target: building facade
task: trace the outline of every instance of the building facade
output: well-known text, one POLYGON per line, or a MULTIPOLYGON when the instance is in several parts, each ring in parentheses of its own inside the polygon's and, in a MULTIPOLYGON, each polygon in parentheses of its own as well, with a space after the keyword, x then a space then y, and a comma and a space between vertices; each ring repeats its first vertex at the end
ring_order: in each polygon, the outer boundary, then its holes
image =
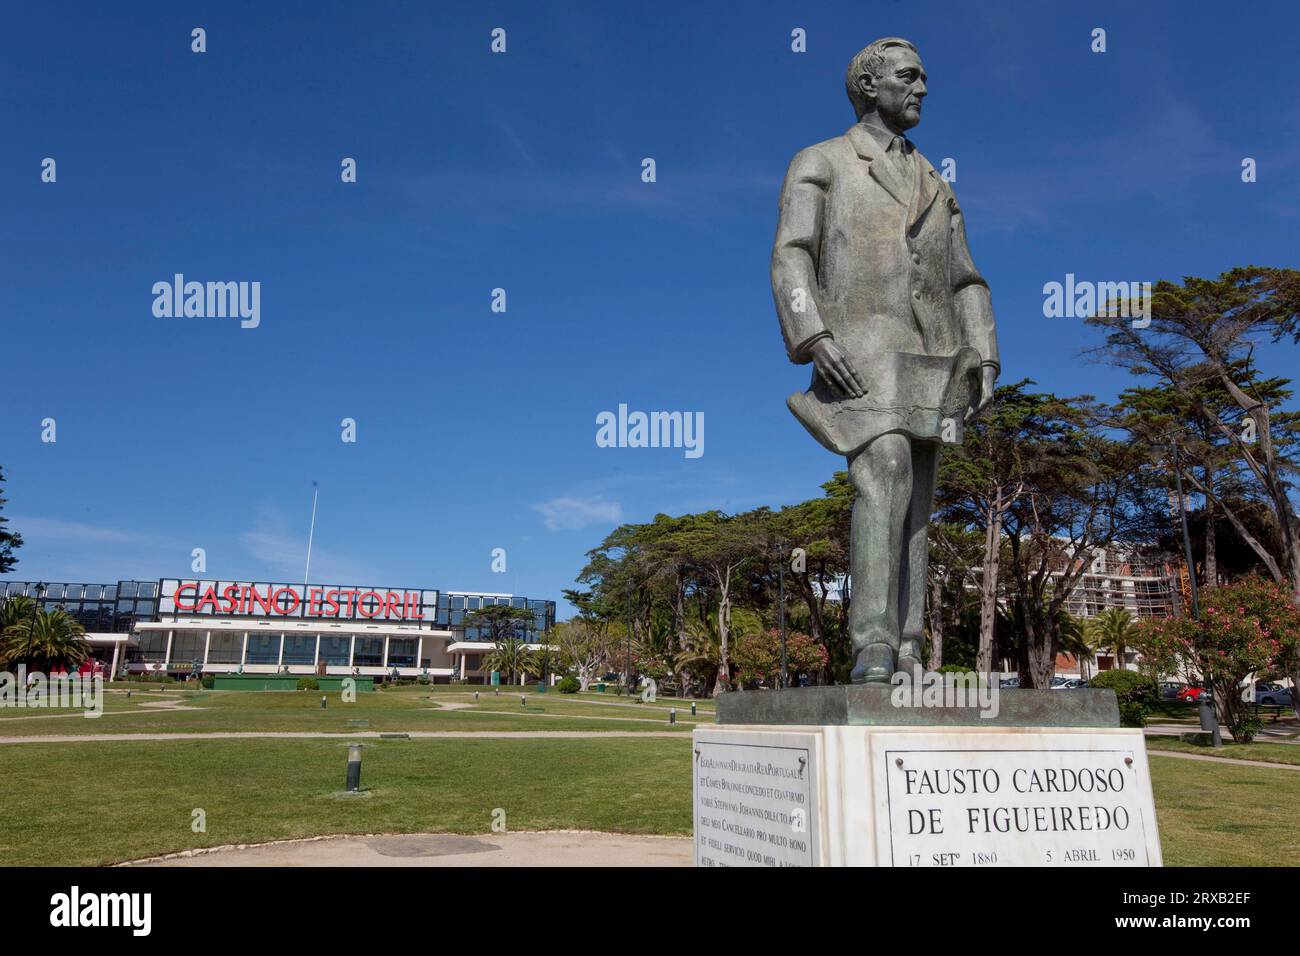
POLYGON ((119 581, 113 585, 14 581, 0 582, 0 597, 28 596, 46 611, 61 608, 81 622, 94 655, 113 673, 225 673, 426 677, 442 683, 455 679, 488 681, 482 658, 495 647, 487 630, 472 623, 471 612, 500 604, 524 611, 514 634, 535 649, 555 622, 555 602, 506 594, 330 584, 297 584, 232 580, 163 578, 156 581, 119 581))

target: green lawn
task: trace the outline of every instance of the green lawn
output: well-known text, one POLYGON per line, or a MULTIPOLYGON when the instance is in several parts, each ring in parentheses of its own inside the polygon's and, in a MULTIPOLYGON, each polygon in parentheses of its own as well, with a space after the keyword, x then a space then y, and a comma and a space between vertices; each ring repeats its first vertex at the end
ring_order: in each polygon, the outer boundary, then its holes
MULTIPOLYGON (((668 725, 668 704, 634 704, 626 698, 601 701, 601 695, 576 696, 524 691, 527 704, 521 704, 519 691, 502 691, 498 697, 488 689, 475 702, 472 689, 414 686, 357 694, 355 703, 343 703, 339 693, 328 693, 326 709, 320 707, 321 692, 302 691, 264 692, 180 690, 169 686, 167 690, 135 691, 129 699, 121 691, 105 694, 105 713, 99 718, 84 718, 69 710, 7 709, 0 711, 0 736, 74 735, 112 733, 228 732, 275 731, 346 733, 360 729, 379 731, 436 731, 440 732, 560 730, 585 732, 691 730, 689 703, 678 709, 678 724, 668 725), (198 709, 174 711, 154 706, 163 700, 198 709), (463 709, 442 709, 446 703, 464 705, 463 709)), ((713 722, 712 707, 700 709, 696 721, 713 722)))
POLYGON ((1153 723, 1198 723, 1199 719, 1198 707, 1193 703, 1177 700, 1158 700, 1150 706, 1149 721, 1153 723))
MULTIPOLYGON (((7 785, 0 789, 0 857, 7 865, 98 864, 192 848, 339 833, 444 831, 488 834, 494 808, 504 808, 509 829, 593 829, 605 831, 689 835, 691 823, 690 743, 686 738, 593 738, 581 739, 369 741, 364 753, 362 783, 369 796, 342 797, 346 751, 341 741, 309 740, 148 741, 106 744, 81 743, 12 745, 0 751, 7 785), (207 833, 191 832, 192 811, 200 807, 206 812, 207 833)), ((1167 865, 1257 865, 1291 857, 1300 847, 1295 808, 1300 802, 1300 772, 1160 758, 1150 759, 1158 818, 1167 865)))
POLYGON ((1157 816, 1166 866, 1256 866, 1285 864, 1300 852, 1300 829, 1297 825, 1300 802, 1300 772, 1262 767, 1255 768, 1152 756, 1150 761, 1157 816))
POLYGON ((368 796, 343 796, 347 749, 342 742, 318 740, 147 741, 109 744, 79 743, 11 745, 0 750, 6 784, 0 791, 0 859, 7 865, 84 865, 106 863, 192 848, 340 833, 445 831, 488 834, 495 807, 504 809, 509 830, 575 829, 689 835, 691 823, 691 747, 687 738, 368 741, 363 756, 362 785, 368 796), (206 812, 207 833, 191 832, 192 812, 198 807, 206 812))
MULTIPOLYGON (((358 731, 576 730, 591 735, 583 739, 368 740, 363 764, 364 797, 342 796, 347 739, 88 742, 0 745, 5 785, 0 791, 0 859, 9 865, 106 863, 186 849, 340 833, 444 831, 488 834, 494 808, 504 808, 509 829, 578 829, 688 835, 691 827, 690 702, 664 699, 648 705, 611 694, 563 695, 530 691, 522 707, 517 688, 495 695, 490 688, 438 687, 413 686, 360 695, 352 705, 331 694, 323 711, 319 692, 210 692, 173 689, 108 695, 106 716, 93 720, 41 711, 7 710, 0 717, 0 736, 124 732, 319 731, 344 735, 358 731), (668 708, 677 707, 680 738, 608 738, 606 731, 666 730, 668 708), (140 705, 163 700, 203 709, 167 713, 140 705), (192 810, 206 811, 207 833, 191 832, 192 810)), ((1296 808, 1300 803, 1300 772, 1163 758, 1156 753, 1150 761, 1165 860, 1168 865, 1251 865, 1291 858, 1300 842, 1296 808)), ((1228 745, 1219 755, 1300 764, 1300 747, 1283 744, 1228 745)), ((1206 753, 1207 748, 1153 735, 1148 748, 1206 753)), ((697 720, 712 723, 712 701, 701 701, 697 720)))
POLYGON ((1225 741, 1222 747, 1216 749, 1207 744, 1185 742, 1176 737, 1151 735, 1146 738, 1148 751, 1163 750, 1198 754, 1207 756, 1300 765, 1300 745, 1290 744, 1256 743, 1242 745, 1225 741))

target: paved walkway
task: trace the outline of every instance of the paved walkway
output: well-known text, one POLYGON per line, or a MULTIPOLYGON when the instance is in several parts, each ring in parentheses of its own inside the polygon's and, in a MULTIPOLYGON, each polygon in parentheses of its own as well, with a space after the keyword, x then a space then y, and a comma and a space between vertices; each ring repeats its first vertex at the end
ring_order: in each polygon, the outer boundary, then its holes
MULTIPOLYGON (((655 704, 635 702, 625 699, 620 701, 596 700, 549 692, 543 695, 532 695, 535 700, 552 701, 565 704, 628 708, 649 711, 661 710, 666 714, 669 707, 676 707, 679 713, 689 713, 691 700, 659 697, 655 704)), ((712 703, 704 704, 697 700, 697 712, 702 715, 713 715, 712 703)), ((484 694, 478 702, 483 703, 495 698, 496 695, 484 694)), ((428 698, 437 701, 438 696, 428 698)), ((517 691, 512 696, 519 696, 517 691)))
MULTIPOLYGON (((659 717, 648 716, 639 718, 598 715, 585 715, 558 713, 541 713, 525 711, 509 711, 477 709, 472 713, 520 717, 552 718, 566 720, 580 720, 584 719, 605 722, 615 721, 624 722, 669 724, 668 715, 666 711, 659 717)), ((678 714, 676 723, 696 725, 702 723, 713 724, 713 718, 683 716, 678 714)), ((443 708, 449 706, 444 704, 443 708)))
POLYGON ((643 836, 574 831, 496 833, 481 835, 431 834, 339 836, 247 846, 227 847, 124 864, 128 866, 217 867, 275 866, 298 867, 323 866, 448 867, 584 866, 595 867, 628 866, 690 866, 693 861, 692 838, 643 836))
POLYGON ((690 735, 682 732, 660 731, 608 731, 591 733, 576 731, 472 731, 458 732, 396 731, 364 731, 348 733, 299 732, 201 732, 10 736, 0 737, 0 744, 101 742, 201 740, 274 738, 279 739, 317 739, 348 740, 403 736, 413 739, 568 739, 597 740, 611 738, 672 738, 691 740, 690 735))
POLYGON ((1296 771, 1300 771, 1300 765, 1292 764, 1213 756, 1155 749, 1147 749, 1148 756, 1159 756, 1211 762, 1215 763, 1258 767, 1296 771))

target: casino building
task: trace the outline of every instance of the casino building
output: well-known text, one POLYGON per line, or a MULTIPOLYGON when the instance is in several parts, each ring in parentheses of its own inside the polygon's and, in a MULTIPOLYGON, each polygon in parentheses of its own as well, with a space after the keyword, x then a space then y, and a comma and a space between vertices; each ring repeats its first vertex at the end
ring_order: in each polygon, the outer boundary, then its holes
POLYGON ((226 580, 165 578, 157 581, 121 580, 113 584, 89 584, 0 581, 0 597, 30 596, 45 610, 62 608, 81 622, 94 656, 112 672, 187 674, 199 666, 206 673, 390 676, 415 677, 425 675, 438 683, 458 679, 487 682, 489 674, 482 668, 483 656, 495 646, 486 630, 464 623, 469 612, 497 604, 531 611, 531 619, 520 624, 516 634, 535 649, 555 622, 555 602, 505 594, 331 584, 296 584, 226 580))

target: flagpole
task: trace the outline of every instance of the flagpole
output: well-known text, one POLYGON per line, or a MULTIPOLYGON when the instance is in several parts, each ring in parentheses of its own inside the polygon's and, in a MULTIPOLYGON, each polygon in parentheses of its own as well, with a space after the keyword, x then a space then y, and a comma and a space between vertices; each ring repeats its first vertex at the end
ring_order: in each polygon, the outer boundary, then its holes
POLYGON ((305 592, 309 579, 310 566, 312 545, 314 536, 314 527, 316 516, 318 492, 317 482, 313 480, 313 501, 305 570, 303 586, 305 592))

